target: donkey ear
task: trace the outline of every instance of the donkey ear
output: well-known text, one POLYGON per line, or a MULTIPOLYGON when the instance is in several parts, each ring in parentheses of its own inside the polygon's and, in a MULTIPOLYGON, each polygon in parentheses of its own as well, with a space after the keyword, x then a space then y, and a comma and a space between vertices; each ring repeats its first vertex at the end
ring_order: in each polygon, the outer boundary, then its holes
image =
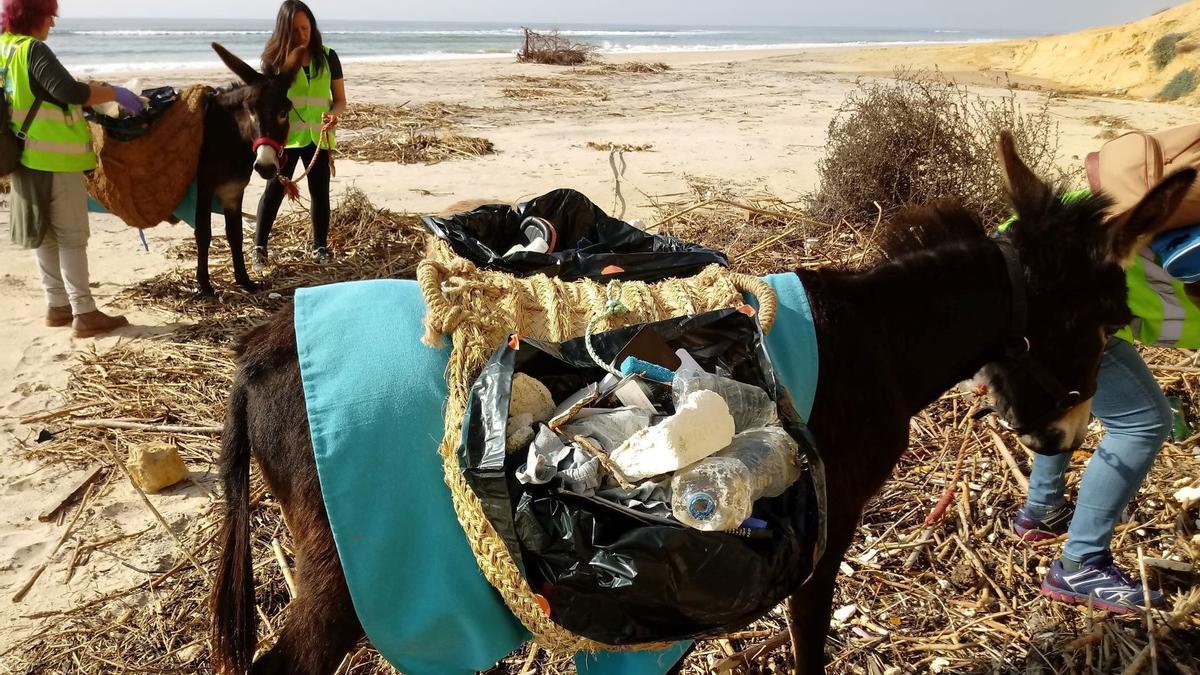
POLYGON ((1000 135, 998 146, 998 154, 1007 193, 1017 215, 1025 220, 1032 220, 1042 215, 1053 196, 1050 187, 1030 170, 1018 155, 1013 137, 1009 130, 1003 130, 1000 135))
POLYGON ((265 77, 238 57, 230 52, 219 43, 213 42, 211 46, 228 68, 244 82, 247 84, 255 84, 263 81, 265 77))
POLYGON ((290 51, 279 73, 289 80, 293 79, 302 66, 307 47, 296 47, 290 51))
POLYGON ((1161 181, 1152 189, 1127 213, 1117 218, 1111 223, 1109 254, 1111 259, 1122 264, 1128 261, 1147 240, 1162 229, 1180 205, 1199 174, 1195 168, 1186 168, 1172 174, 1161 181))

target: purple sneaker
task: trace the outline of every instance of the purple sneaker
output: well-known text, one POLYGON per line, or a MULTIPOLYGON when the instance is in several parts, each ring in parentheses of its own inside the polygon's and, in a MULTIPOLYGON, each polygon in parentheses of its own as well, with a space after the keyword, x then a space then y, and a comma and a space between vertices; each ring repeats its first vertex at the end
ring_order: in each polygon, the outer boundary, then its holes
POLYGON ((1069 502, 1065 502, 1045 517, 1039 519, 1034 517, 1023 506, 1018 512, 1013 523, 1014 532, 1025 541, 1034 542, 1051 539, 1066 533, 1074 513, 1074 506, 1069 502))
POLYGON ((1087 604, 1090 597, 1096 608, 1120 614, 1132 613, 1144 608, 1147 592, 1152 606, 1160 606, 1164 598, 1161 592, 1146 589, 1127 575, 1116 566, 1110 552, 1106 551, 1089 556, 1076 571, 1068 572, 1064 569, 1061 560, 1055 560, 1041 587, 1042 594, 1059 601, 1072 604, 1087 604))

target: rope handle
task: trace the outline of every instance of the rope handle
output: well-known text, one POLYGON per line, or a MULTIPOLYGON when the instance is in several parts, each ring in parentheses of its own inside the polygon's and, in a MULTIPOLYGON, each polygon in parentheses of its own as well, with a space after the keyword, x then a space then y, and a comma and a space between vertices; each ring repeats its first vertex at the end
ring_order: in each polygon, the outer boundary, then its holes
POLYGON ((291 202, 299 199, 299 191, 298 182, 306 178, 314 167, 320 155, 323 145, 327 146, 325 149, 327 153, 331 176, 336 176, 334 165, 333 150, 330 140, 330 131, 336 124, 336 120, 322 126, 320 138, 312 158, 301 175, 294 179, 284 176, 282 172, 277 174, 277 178, 283 187, 286 195, 291 202))
POLYGON ((778 309, 778 297, 773 288, 762 279, 751 275, 736 273, 730 273, 730 278, 735 289, 742 293, 750 293, 757 298, 759 305, 757 316, 764 335, 769 333, 774 325, 778 309))
POLYGON ((584 338, 586 350, 593 361, 601 368, 619 378, 624 377, 621 372, 599 357, 592 344, 592 337, 594 330, 601 322, 610 317, 626 315, 630 310, 621 300, 623 287, 620 281, 614 280, 607 285, 606 294, 606 303, 603 309, 595 314, 586 326, 584 338))
POLYGON ((464 308, 449 303, 443 291, 443 283, 453 276, 460 276, 471 273, 475 266, 468 261, 460 260, 448 265, 428 258, 418 263, 416 274, 416 279, 426 305, 427 311, 424 319, 425 331, 421 339, 422 343, 434 348, 440 348, 443 344, 442 336, 452 333, 466 318, 464 308))

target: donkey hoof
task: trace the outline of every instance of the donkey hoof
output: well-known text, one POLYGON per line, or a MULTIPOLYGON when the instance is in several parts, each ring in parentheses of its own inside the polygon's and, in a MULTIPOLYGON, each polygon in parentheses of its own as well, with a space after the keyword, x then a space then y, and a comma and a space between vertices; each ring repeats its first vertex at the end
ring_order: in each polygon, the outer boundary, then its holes
POLYGON ((245 292, 252 294, 256 293, 264 289, 264 285, 248 279, 237 283, 245 292))
POLYGON ((203 283, 205 284, 198 284, 195 295, 198 299, 209 300, 216 298, 216 293, 213 287, 209 284, 203 283))

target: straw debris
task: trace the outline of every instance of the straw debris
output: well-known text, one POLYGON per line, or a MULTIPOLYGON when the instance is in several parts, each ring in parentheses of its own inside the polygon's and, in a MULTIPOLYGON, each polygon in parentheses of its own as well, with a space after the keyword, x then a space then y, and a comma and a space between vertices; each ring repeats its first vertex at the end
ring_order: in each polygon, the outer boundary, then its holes
POLYGON ((586 144, 589 149, 607 152, 617 151, 624 152, 639 152, 650 151, 654 148, 652 144, 624 144, 609 142, 600 142, 590 141, 586 144))
POLYGON ((577 104, 598 101, 608 101, 610 93, 607 88, 561 77, 540 77, 519 75, 500 79, 506 84, 500 89, 503 96, 519 100, 545 102, 555 104, 577 104))
POLYGON ((591 67, 581 69, 576 72, 582 75, 613 75, 636 74, 658 74, 666 72, 672 69, 670 65, 662 62, 652 62, 631 61, 618 63, 599 63, 591 67))
POLYGON ((352 104, 339 123, 340 128, 348 132, 340 141, 335 156, 360 161, 383 161, 405 164, 432 164, 456 158, 473 158, 495 153, 494 145, 489 139, 463 135, 456 130, 461 119, 477 114, 478 110, 465 105, 440 102, 427 102, 415 105, 365 104, 352 104))

